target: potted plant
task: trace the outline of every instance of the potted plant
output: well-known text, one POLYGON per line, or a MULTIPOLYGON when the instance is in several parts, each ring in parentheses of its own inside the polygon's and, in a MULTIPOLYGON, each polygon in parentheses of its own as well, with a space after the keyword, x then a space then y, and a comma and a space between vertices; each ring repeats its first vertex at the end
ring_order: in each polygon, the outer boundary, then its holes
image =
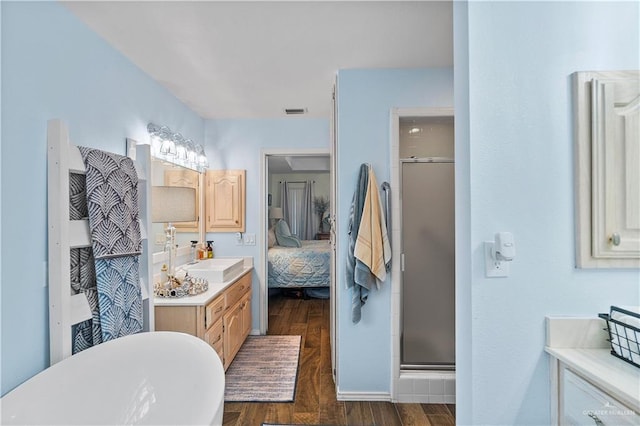
POLYGON ((314 198, 313 202, 314 206, 314 210, 319 217, 319 232, 324 232, 325 228, 328 224, 328 220, 323 220, 325 212, 329 209, 329 200, 323 196, 315 197, 314 198))

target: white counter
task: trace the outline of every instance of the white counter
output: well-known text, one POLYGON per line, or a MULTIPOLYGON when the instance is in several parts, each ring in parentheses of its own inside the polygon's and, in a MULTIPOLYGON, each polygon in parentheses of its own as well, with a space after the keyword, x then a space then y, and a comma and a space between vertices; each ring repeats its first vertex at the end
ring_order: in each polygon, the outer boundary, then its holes
POLYGON ((253 258, 245 256, 244 261, 243 269, 228 280, 221 283, 208 283, 208 290, 200 294, 192 296, 187 296, 179 298, 174 298, 154 297, 154 306, 203 306, 210 302, 227 288, 253 269, 253 258))
POLYGON ((640 369, 612 355, 604 320, 596 318, 547 317, 547 343, 545 351, 566 366, 596 386, 625 404, 636 412, 640 414, 640 369))
POLYGON ((612 355, 610 349, 569 349, 565 348, 555 349, 546 347, 545 351, 565 364, 571 369, 636 411, 640 413, 640 369, 612 355))

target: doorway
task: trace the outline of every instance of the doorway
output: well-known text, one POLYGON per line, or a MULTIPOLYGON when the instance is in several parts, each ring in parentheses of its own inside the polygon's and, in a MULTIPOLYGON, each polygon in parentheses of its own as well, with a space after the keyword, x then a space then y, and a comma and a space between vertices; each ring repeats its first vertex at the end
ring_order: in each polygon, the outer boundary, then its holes
MULTIPOLYGON (((333 283, 331 269, 334 265, 333 258, 330 254, 333 249, 331 240, 324 240, 330 233, 324 232, 328 221, 322 221, 331 212, 328 207, 323 217, 315 210, 318 200, 322 199, 330 206, 334 201, 334 192, 331 184, 332 180, 331 156, 328 150, 298 150, 287 149, 262 151, 262 201, 261 210, 263 243, 258 266, 262 277, 261 284, 260 311, 260 334, 266 334, 269 326, 269 298, 275 294, 286 292, 303 297, 325 297, 329 297, 333 283), (294 227, 292 234, 302 236, 301 243, 313 245, 323 240, 327 247, 328 262, 323 263, 327 269, 326 281, 317 285, 326 286, 326 290, 312 288, 316 281, 309 282, 308 288, 304 285, 297 286, 289 280, 276 280, 269 258, 270 250, 279 248, 276 240, 274 247, 275 221, 281 221, 285 216, 294 227), (311 199, 311 221, 313 229, 303 233, 304 221, 299 214, 300 206, 299 200, 290 198, 302 197, 308 189, 311 199)), ((287 228, 292 231, 288 222, 287 228)))
POLYGON ((392 210, 400 225, 393 230, 392 239, 397 242, 393 247, 393 257, 401 260, 392 267, 392 279, 396 288, 392 295, 393 322, 392 327, 393 374, 392 395, 399 402, 433 402, 434 398, 441 398, 443 403, 455 403, 455 208, 454 117, 452 108, 393 109, 391 126, 392 130, 392 210), (429 393, 432 388, 441 388, 436 396, 429 393), (416 393, 411 394, 399 389, 414 389, 416 393), (415 390, 426 389, 426 393, 415 390))

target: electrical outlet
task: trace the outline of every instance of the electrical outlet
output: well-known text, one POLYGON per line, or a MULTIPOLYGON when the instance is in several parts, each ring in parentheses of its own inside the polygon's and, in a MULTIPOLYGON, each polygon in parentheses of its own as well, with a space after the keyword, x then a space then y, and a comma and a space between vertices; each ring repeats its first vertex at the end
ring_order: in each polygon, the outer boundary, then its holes
POLYGON ((509 274, 509 261, 503 261, 495 260, 492 252, 494 246, 494 242, 484 242, 485 272, 486 278, 503 277, 507 277, 509 274))
POLYGON ((155 244, 158 245, 164 244, 165 240, 165 235, 161 233, 155 235, 155 244))
POLYGON ((234 235, 236 236, 235 240, 236 244, 236 246, 239 246, 244 244, 243 238, 243 234, 239 232, 238 232, 234 235))
POLYGON ((247 245, 256 245, 256 234, 254 233, 245 233, 244 236, 244 244, 247 245))

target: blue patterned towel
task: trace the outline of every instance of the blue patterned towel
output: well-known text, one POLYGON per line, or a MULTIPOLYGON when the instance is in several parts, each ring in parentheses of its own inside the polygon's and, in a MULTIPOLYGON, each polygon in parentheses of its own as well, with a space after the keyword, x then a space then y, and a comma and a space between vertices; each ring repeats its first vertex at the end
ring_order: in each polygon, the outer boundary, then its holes
POLYGON ((99 315, 103 341, 143 331, 142 298, 139 277, 138 256, 141 252, 141 240, 137 190, 138 180, 133 161, 127 157, 90 148, 79 147, 86 169, 86 187, 87 205, 97 285, 99 315))

